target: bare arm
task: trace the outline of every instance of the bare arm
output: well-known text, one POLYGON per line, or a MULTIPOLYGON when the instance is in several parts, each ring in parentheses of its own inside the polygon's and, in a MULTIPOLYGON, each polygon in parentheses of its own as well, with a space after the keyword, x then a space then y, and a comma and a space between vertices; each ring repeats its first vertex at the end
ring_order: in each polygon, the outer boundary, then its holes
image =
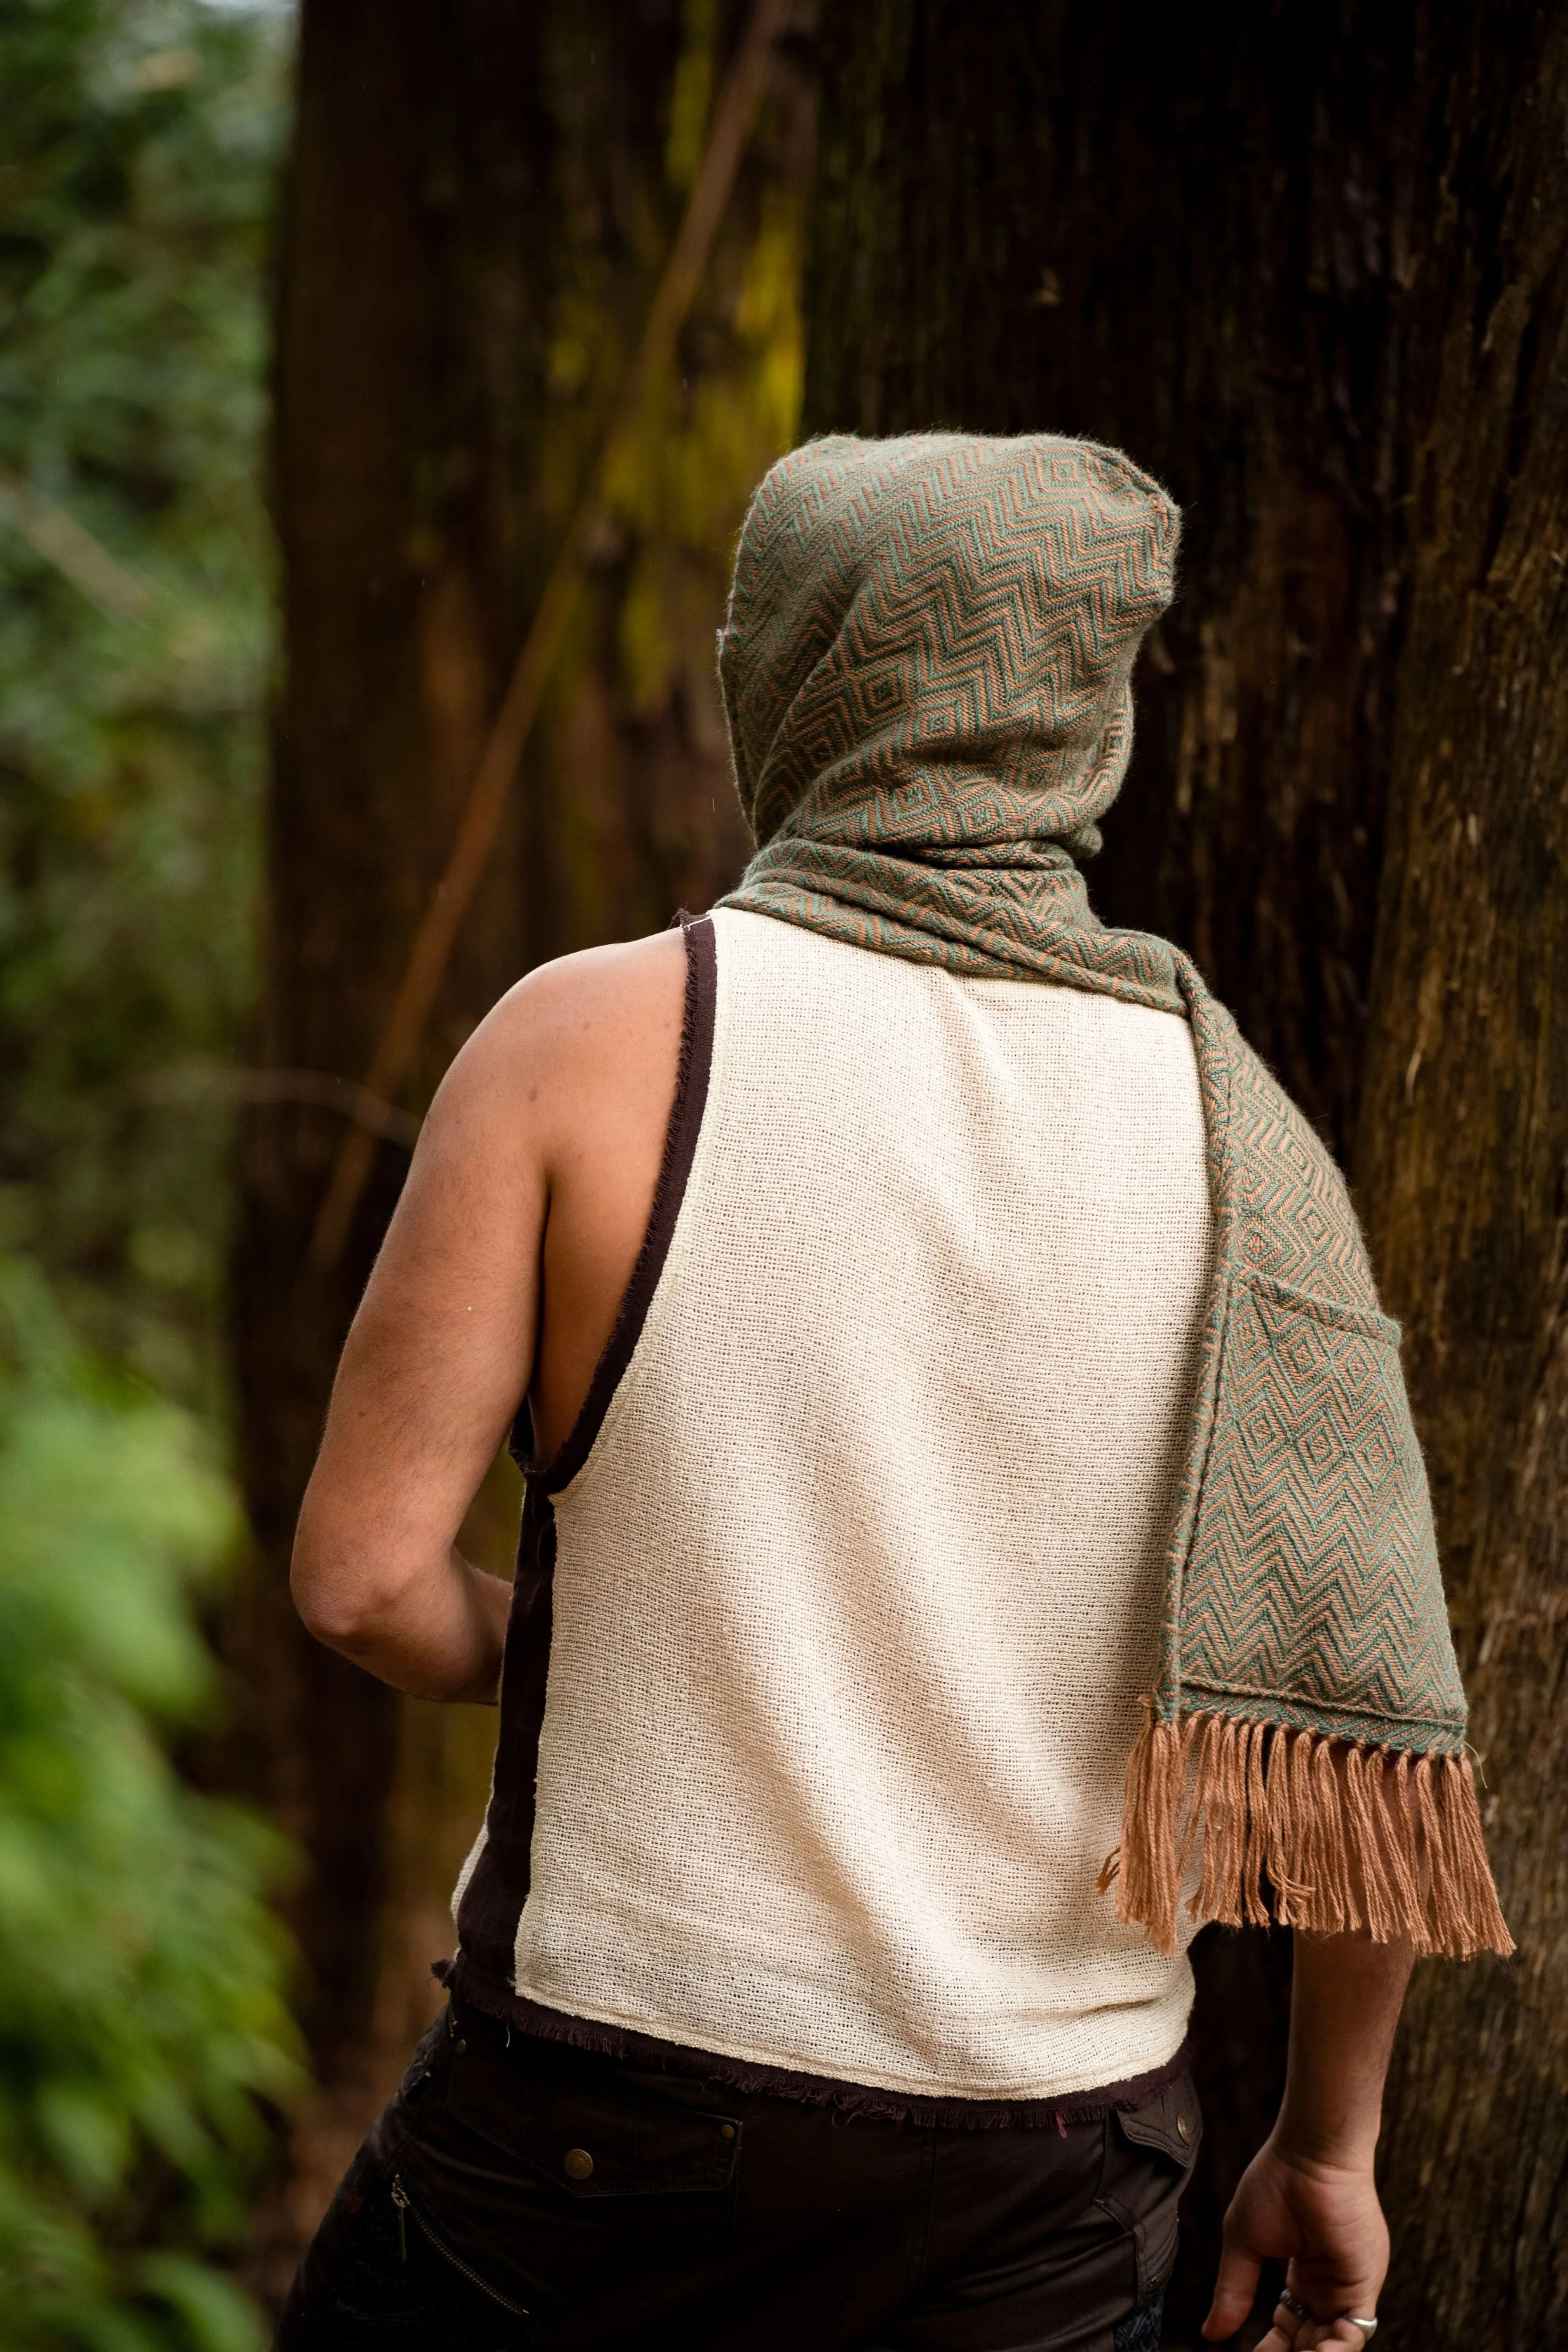
POLYGON ((1296 1933, 1288 2084, 1275 2129, 1248 2168, 1227 2213, 1216 2292, 1202 2333, 1214 2341, 1234 2335, 1249 2313, 1264 2259, 1288 2259, 1287 2289, 1316 2316, 1306 2321, 1281 2305, 1258 2352, 1309 2352, 1321 2345, 1360 2352, 1363 2336, 1342 2314, 1373 2317, 1388 2263, 1389 2241, 1373 2176, 1384 2079, 1414 1957, 1408 1945, 1379 1945, 1362 1936, 1312 1937, 1296 1933))
POLYGON ((546 1181, 535 1141, 506 1117, 509 1065, 528 1093, 527 1022, 512 1007, 472 1039, 438 1093, 418 1142, 406 1184, 341 1358, 321 1447, 298 1521, 291 1580, 296 1605, 312 1633, 383 1678, 422 1696, 494 1699, 510 1588, 467 1561, 455 1546, 463 1516, 499 1447, 529 1380, 533 1353, 546 1181))
POLYGON ((672 934, 573 958, 532 975, 500 1003, 458 1055, 430 1108, 395 1215, 343 1349, 321 1447, 298 1523, 291 1581, 297 1607, 311 1633, 384 1680, 420 1696, 494 1701, 511 1588, 463 1559, 455 1543, 466 1512, 530 1389, 547 1451, 566 1433, 603 1345, 647 1222, 674 1085, 684 972, 682 943, 672 934))

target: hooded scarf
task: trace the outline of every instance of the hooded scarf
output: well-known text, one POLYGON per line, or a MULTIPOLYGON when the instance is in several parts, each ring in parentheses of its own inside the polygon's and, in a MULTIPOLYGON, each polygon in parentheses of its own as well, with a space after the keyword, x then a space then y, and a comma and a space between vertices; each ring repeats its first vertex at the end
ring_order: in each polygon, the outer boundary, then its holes
POLYGON ((973 975, 1037 977, 1174 1013, 1192 1024, 1204 1106, 1216 1244, 1185 1452, 1169 1538, 1158 1677, 1128 1767, 1121 1847, 1106 1864, 1120 1914, 1172 1951, 1184 1893, 1197 1917, 1371 1934, 1457 1955, 1512 1949, 1485 1854, 1426 1478, 1399 1365, 1399 1328, 1383 1315, 1348 1190, 1325 1149, 1181 950, 1159 938, 1100 923, 1079 871, 1125 774, 1132 740, 1131 672, 1142 636, 1171 600, 1180 519, 1168 495, 1115 450, 1060 437, 930 434, 887 440, 829 436, 791 452, 763 479, 742 533, 719 665, 739 793, 757 852, 724 901, 868 949, 973 975))

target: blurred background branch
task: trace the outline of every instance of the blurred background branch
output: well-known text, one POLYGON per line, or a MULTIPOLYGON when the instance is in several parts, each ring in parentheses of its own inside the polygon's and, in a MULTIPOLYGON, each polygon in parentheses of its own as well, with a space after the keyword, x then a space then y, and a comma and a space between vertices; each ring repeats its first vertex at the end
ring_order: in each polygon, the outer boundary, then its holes
POLYGON ((330 1073, 300 1069, 244 1067, 195 1060, 149 1074, 136 1084, 137 1097, 147 1103, 203 1105, 217 1103, 302 1104, 336 1111, 371 1136, 412 1151, 422 1122, 359 1083, 330 1073))
MULTIPOLYGON (((496 845, 507 800, 604 527, 605 487, 635 440, 649 390, 665 372, 700 280, 730 195, 780 32, 792 12, 794 0, 753 0, 749 22, 720 91, 684 212, 599 446, 594 456, 499 706, 459 818, 455 841, 416 932, 405 971, 385 1015, 365 1079, 365 1092, 375 1098, 395 1093, 407 1076, 465 917, 496 845)), ((370 1171, 369 1129, 363 1120, 339 1149, 311 1236, 310 1261, 319 1271, 330 1271, 339 1258, 370 1171)))
POLYGON ((154 606, 151 590, 59 506, 7 467, 0 466, 0 514, 37 552, 110 619, 139 620, 147 618, 154 606))

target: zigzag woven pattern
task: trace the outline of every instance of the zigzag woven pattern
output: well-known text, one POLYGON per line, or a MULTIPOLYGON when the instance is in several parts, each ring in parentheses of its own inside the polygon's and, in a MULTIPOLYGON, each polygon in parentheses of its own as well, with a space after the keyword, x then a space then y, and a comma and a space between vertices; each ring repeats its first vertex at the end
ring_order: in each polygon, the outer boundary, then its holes
POLYGON ((1096 819, 1120 790, 1131 748, 1131 667, 1146 627, 1169 601, 1179 523, 1172 502, 1115 451, 1044 436, 1009 442, 937 434, 875 443, 832 437, 791 453, 763 480, 746 525, 720 658, 740 796, 760 849, 746 877, 744 904, 786 916, 810 897, 816 929, 929 961, 1061 977, 1109 960, 1138 1000, 1176 1009, 1170 949, 1131 935, 1090 947, 1096 925, 1074 855, 1099 848, 1096 819))
POLYGON ((1333 1314, 1321 1300, 1243 1277, 1231 1291, 1216 1423, 1184 1582, 1181 1674, 1186 1699, 1260 1701, 1274 1719, 1360 1739, 1396 1724, 1408 1734, 1426 1715, 1429 1748, 1457 1746, 1465 1709, 1445 1622, 1429 1605, 1438 1578, 1425 1475, 1404 1400, 1396 1360, 1397 1328, 1376 1315, 1333 1314))
POLYGON ((1306 1121, 1228 1024, 1229 1114, 1223 1136, 1221 1190, 1233 1207, 1213 1432, 1182 1563, 1180 1674, 1187 1700, 1266 1713, 1271 1720, 1355 1738, 1387 1738, 1396 1725, 1405 1743, 1440 1754, 1462 1748, 1466 1711, 1444 1608, 1427 1486, 1398 1361, 1399 1328, 1382 1315, 1352 1208, 1341 1176, 1306 1121))
POLYGON ((1117 453, 1047 436, 1002 440, 935 434, 881 442, 830 437, 785 457, 762 484, 743 533, 720 663, 741 796, 761 846, 731 902, 871 948, 978 974, 1036 974, 1184 1013, 1193 1022, 1205 1101, 1219 1243, 1192 1432, 1172 1541, 1164 1663, 1155 1706, 1165 1720, 1194 1706, 1439 1755, 1461 1748, 1466 1719, 1440 1583, 1426 1487, 1399 1370, 1396 1328, 1383 1318, 1352 1206, 1328 1154, 1180 951, 1163 940, 1100 925, 1077 866, 1122 779, 1131 743, 1128 679, 1139 640, 1171 594, 1178 520, 1167 497, 1117 453))
POLYGON ((1006 440, 933 434, 882 442, 831 437, 791 453, 763 482, 743 530, 719 663, 740 795, 759 847, 727 901, 879 951, 977 975, 1038 976, 1184 1015, 1192 1023, 1207 1130, 1217 1248, 1169 1549, 1160 1678, 1129 1767, 1118 1909, 1173 1950, 1178 1897, 1200 1834, 1204 1916, 1237 1920, 1275 1916, 1330 1933, 1349 1926, 1455 1953, 1511 1949, 1487 1866, 1426 1480, 1398 1362, 1398 1328, 1383 1317, 1350 1196, 1328 1154, 1182 952, 1162 939, 1103 927, 1090 910, 1078 860, 1094 849, 1131 750, 1131 668, 1142 635, 1170 597, 1179 522, 1169 498, 1116 452, 1042 435, 1006 440))

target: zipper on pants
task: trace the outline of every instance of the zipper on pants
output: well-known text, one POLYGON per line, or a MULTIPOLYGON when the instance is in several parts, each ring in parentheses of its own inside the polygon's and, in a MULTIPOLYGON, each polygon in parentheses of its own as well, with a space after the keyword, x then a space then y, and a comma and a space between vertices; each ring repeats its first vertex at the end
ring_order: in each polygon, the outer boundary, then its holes
POLYGON ((517 2316, 529 2316, 528 2308, 513 2302, 488 2282, 447 2246, 409 2196, 399 2174, 393 2177, 390 2196, 397 2213, 400 2262, 407 2263, 406 2219, 410 2212, 427 2242, 455 2269, 490 2299, 517 2316))

